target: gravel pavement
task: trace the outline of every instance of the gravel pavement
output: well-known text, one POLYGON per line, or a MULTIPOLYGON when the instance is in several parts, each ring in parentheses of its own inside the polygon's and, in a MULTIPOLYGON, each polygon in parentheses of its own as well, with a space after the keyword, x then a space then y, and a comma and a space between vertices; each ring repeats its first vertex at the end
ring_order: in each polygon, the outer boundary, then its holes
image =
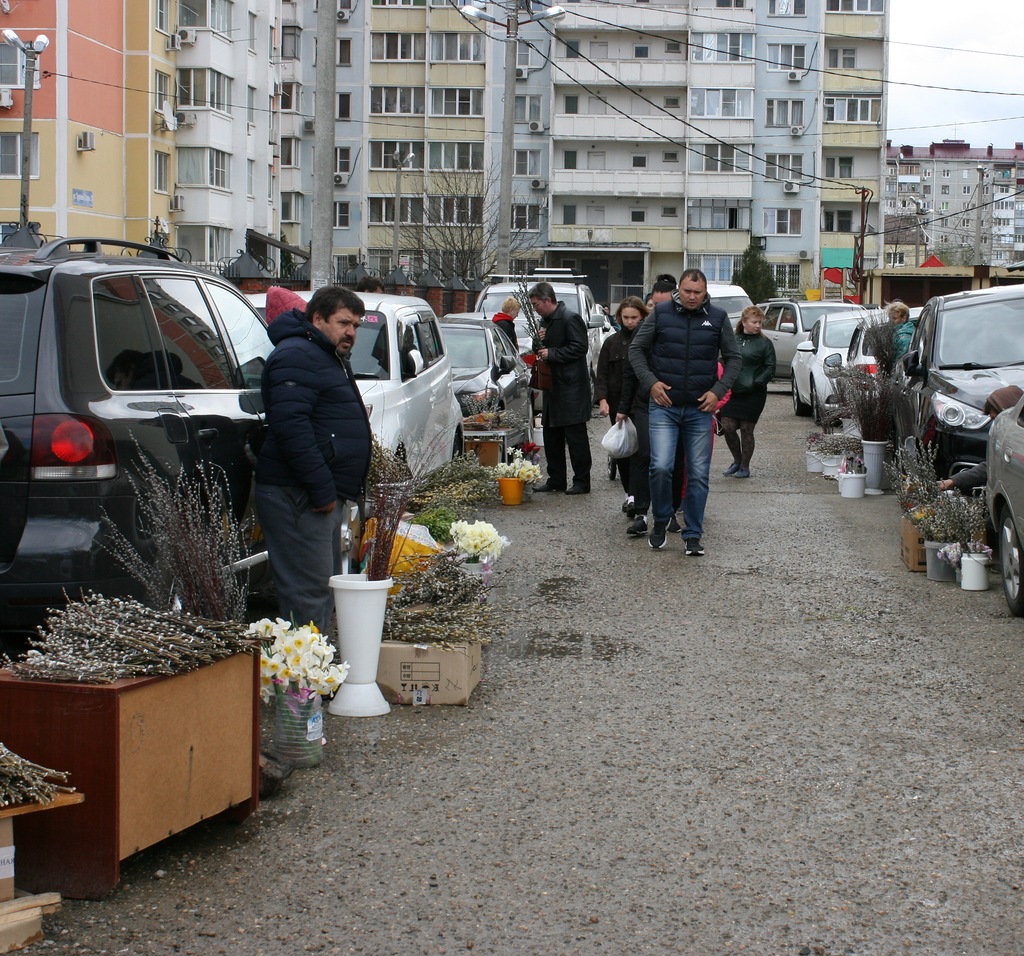
POLYGON ((401 707, 378 719, 326 718, 328 742, 322 766, 296 773, 241 826, 204 824, 138 854, 123 866, 121 885, 103 902, 69 901, 45 922, 46 939, 25 953, 234 954, 447 954, 469 951, 496 956, 587 954, 1015 954, 1024 953, 1024 850, 1020 830, 1024 753, 1020 677, 1024 654, 1024 623, 1009 616, 995 576, 991 592, 967 592, 904 570, 899 557, 898 510, 894 496, 842 500, 834 483, 804 472, 803 437, 810 428, 781 389, 770 395, 749 480, 723 478, 730 457, 722 440, 715 443, 703 558, 685 557, 678 535, 660 553, 626 536, 619 484, 607 480, 599 444, 603 421, 590 425, 597 466, 591 496, 537 495, 521 508, 486 507, 480 513, 513 540, 492 595, 504 620, 484 654, 483 681, 467 707, 401 707))

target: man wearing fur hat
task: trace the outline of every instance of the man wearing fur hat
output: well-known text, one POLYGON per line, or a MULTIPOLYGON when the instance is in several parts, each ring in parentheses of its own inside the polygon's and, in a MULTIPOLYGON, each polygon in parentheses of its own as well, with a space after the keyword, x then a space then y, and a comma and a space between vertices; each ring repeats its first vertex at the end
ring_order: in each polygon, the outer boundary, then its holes
POLYGON ((327 579, 341 571, 340 527, 346 500, 355 500, 362 494, 370 462, 372 443, 369 420, 348 361, 365 310, 362 301, 353 291, 330 285, 317 291, 307 304, 284 290, 273 288, 267 294, 268 333, 275 346, 263 371, 262 393, 268 430, 256 464, 256 506, 269 552, 280 617, 300 625, 311 621, 324 633, 329 627, 334 602, 327 579))

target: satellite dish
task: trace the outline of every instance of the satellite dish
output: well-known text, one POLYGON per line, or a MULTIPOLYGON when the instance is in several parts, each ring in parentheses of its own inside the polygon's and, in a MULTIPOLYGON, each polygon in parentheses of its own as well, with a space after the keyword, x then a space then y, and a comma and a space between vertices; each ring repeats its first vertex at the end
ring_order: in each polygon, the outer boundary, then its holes
POLYGON ((163 117, 165 129, 169 131, 175 131, 178 127, 178 121, 169 101, 165 98, 160 111, 163 117))

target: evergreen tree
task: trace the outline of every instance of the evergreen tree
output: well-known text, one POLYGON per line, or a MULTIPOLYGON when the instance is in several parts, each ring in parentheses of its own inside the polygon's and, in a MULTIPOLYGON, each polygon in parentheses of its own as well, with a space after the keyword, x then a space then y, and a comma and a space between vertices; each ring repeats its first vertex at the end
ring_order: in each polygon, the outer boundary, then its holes
POLYGON ((752 241, 741 257, 739 269, 734 273, 733 282, 742 287, 754 303, 762 302, 777 295, 777 287, 769 263, 756 243, 752 241))

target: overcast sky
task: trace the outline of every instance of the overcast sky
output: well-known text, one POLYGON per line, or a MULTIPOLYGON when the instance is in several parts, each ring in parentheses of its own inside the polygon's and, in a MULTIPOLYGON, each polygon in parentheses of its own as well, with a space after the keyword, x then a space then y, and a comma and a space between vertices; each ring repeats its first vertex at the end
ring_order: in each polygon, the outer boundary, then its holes
POLYGON ((926 145, 946 139, 963 139, 975 146, 1011 147, 1024 139, 1024 0, 890 0, 890 95, 888 111, 888 137, 894 145, 926 145), (947 89, 922 89, 904 84, 911 83, 947 89), (997 91, 1003 95, 960 91, 997 91))

